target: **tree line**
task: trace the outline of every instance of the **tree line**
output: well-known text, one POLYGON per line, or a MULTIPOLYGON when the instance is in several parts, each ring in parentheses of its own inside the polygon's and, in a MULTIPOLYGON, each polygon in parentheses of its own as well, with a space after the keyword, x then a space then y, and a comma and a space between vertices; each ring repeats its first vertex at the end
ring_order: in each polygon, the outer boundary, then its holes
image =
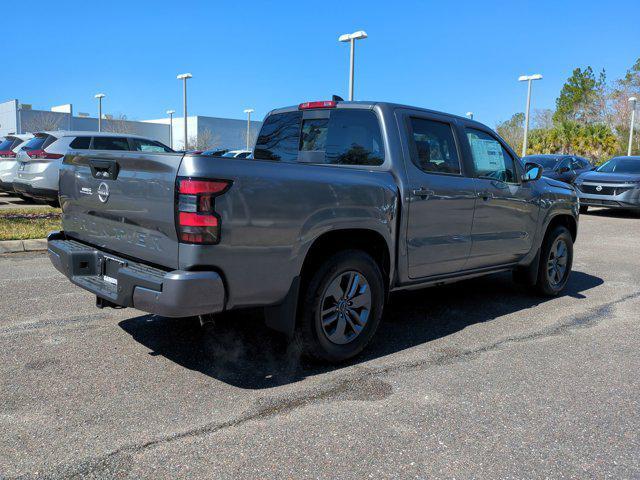
MULTIPOLYGON (((547 109, 537 110, 533 113, 528 137, 527 154, 553 153, 572 154, 587 157, 599 164, 607 160, 614 155, 625 155, 627 151, 630 125, 631 105, 628 99, 633 96, 640 98, 640 57, 623 77, 609 83, 604 69, 598 74, 589 66, 585 68, 576 68, 564 84, 556 101, 555 110, 547 109)), ((525 115, 517 112, 510 119, 497 123, 496 130, 511 146, 518 154, 522 150, 525 115)), ((640 135, 634 135, 632 153, 640 154, 640 135)))

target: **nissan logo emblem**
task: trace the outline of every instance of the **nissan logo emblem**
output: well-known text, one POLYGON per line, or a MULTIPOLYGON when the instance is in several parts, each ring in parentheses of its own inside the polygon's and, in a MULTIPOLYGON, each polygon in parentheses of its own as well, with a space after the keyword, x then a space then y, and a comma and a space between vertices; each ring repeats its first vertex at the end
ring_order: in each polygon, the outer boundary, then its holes
POLYGON ((595 190, 599 192, 602 191, 603 187, 601 185, 597 185, 599 186, 596 186, 595 190))
POLYGON ((104 182, 102 182, 98 187, 97 192, 99 200, 103 203, 107 203, 110 194, 109 191, 109 186, 104 182))

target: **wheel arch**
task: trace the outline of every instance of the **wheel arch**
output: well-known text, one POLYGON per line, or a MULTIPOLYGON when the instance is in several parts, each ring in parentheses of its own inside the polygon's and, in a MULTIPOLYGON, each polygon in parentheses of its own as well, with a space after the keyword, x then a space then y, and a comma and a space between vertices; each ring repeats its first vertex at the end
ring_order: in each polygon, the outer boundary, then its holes
POLYGON ((385 287, 388 291, 394 268, 394 261, 391 247, 383 235, 376 230, 364 228, 347 228, 327 231, 319 236, 312 242, 307 250, 300 269, 300 276, 303 282, 307 279, 312 272, 330 255, 343 250, 354 249, 363 251, 371 256, 380 268, 385 282, 385 287))
POLYGON ((566 213, 559 213, 559 214, 552 216, 549 220, 545 229, 543 239, 554 228, 558 226, 563 226, 567 228, 571 234, 572 240, 575 244, 577 237, 577 222, 574 216, 570 214, 566 213))

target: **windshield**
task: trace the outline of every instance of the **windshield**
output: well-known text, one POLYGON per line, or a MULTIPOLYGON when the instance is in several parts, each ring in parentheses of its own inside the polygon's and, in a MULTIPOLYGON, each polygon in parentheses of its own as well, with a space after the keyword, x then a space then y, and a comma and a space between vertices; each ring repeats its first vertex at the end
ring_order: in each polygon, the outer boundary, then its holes
POLYGON ((0 151, 10 151, 13 144, 13 140, 9 139, 3 140, 5 141, 0 142, 0 151))
POLYGON ((597 172, 614 173, 640 174, 640 158, 614 158, 597 168, 597 172))
POLYGON ((236 152, 228 152, 224 154, 223 153, 222 157, 234 157, 236 156, 236 152))

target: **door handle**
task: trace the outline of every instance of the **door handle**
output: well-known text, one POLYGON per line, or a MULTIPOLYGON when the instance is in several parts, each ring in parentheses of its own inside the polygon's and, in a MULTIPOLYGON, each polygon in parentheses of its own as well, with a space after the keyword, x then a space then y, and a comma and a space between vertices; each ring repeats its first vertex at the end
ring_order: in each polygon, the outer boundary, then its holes
POLYGON ((481 191, 477 192, 477 194, 478 197, 484 199, 482 200, 487 200, 495 197, 493 193, 489 191, 481 191))
POLYGON ((424 199, 426 199, 431 196, 435 194, 436 193, 432 190, 422 187, 421 188, 415 189, 412 190, 412 194, 415 196, 418 196, 424 199))

